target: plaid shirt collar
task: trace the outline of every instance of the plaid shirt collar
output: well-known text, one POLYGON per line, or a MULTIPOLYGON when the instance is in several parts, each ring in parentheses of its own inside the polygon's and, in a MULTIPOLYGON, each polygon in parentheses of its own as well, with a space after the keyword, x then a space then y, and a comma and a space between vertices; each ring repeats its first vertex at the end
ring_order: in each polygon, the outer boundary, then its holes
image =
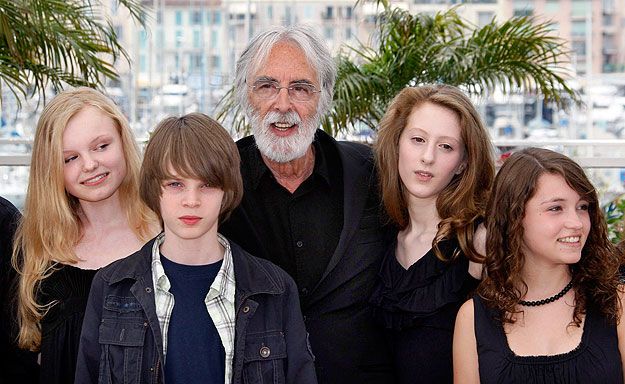
MULTIPOLYGON (((218 240, 225 249, 222 265, 214 281, 211 285, 207 298, 209 300, 220 295, 233 304, 235 303, 235 293, 236 289, 232 253, 229 241, 222 235, 218 233, 218 240)), ((164 232, 157 236, 152 249, 152 273, 155 286, 168 293, 171 286, 169 280, 166 275, 160 259, 160 247, 164 241, 165 236, 164 232)))

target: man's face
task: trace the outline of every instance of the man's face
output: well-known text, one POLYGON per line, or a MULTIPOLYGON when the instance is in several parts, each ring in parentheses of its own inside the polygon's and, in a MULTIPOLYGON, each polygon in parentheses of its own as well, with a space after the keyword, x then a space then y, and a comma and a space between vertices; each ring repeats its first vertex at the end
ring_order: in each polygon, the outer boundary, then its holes
MULTIPOLYGON (((319 124, 320 117, 317 112, 319 100, 319 93, 315 93, 310 101, 294 101, 289 95, 287 89, 281 89, 276 97, 271 99, 261 99, 253 92, 253 88, 247 88, 251 107, 247 112, 251 120, 252 130, 258 147, 262 154, 271 160, 278 162, 287 162, 304 156, 314 137, 315 132, 319 124)), ((320 89, 317 74, 308 63, 302 50, 286 43, 279 43, 274 46, 269 55, 267 63, 248 79, 248 85, 254 85, 259 81, 273 81, 279 86, 287 87, 297 84, 311 84, 318 90, 320 89)))

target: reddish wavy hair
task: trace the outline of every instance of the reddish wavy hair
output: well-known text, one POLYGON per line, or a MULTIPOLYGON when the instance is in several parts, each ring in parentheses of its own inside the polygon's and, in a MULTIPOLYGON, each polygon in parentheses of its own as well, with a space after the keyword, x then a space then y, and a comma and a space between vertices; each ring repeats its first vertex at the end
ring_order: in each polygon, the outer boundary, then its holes
POLYGON ((521 249, 524 233, 522 224, 527 201, 534 196, 539 176, 547 173, 562 176, 570 187, 589 203, 588 209, 591 223, 591 229, 583 249, 580 261, 570 266, 576 298, 572 324, 580 326, 582 316, 590 305, 600 311, 611 321, 615 323, 619 320, 620 302, 618 297, 620 256, 608 238, 606 221, 600 209, 596 191, 579 165, 566 156, 550 150, 537 148, 527 148, 513 154, 505 161, 496 178, 488 204, 486 220, 487 232, 485 268, 486 274, 477 291, 489 306, 499 308, 500 320, 505 323, 514 323, 513 314, 521 312, 516 308, 528 288, 521 276, 525 258, 521 249))
POLYGON ((492 185, 495 173, 490 139, 475 108, 467 96, 456 87, 444 84, 437 84, 404 89, 393 100, 381 121, 376 146, 376 161, 380 178, 380 191, 383 202, 390 220, 401 230, 407 227, 409 220, 406 189, 401 180, 398 169, 399 151, 399 139, 413 110, 422 104, 429 103, 444 107, 456 113, 460 120, 461 137, 465 145, 467 166, 461 174, 455 175, 449 184, 439 194, 436 205, 441 221, 432 246, 438 258, 445 261, 453 261, 459 254, 443 256, 436 244, 456 234, 462 251, 470 259, 481 263, 482 259, 473 248, 473 238, 475 227, 475 221, 483 217, 489 191, 492 185))

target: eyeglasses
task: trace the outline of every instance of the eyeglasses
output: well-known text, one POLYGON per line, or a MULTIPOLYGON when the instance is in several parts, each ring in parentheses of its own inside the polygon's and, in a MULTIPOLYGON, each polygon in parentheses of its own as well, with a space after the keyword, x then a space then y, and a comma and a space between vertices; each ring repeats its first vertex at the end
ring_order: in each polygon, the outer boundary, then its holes
POLYGON ((258 98, 267 100, 274 99, 279 93, 281 89, 286 89, 291 99, 297 102, 308 102, 312 100, 315 93, 321 92, 321 90, 317 90, 313 85, 305 83, 296 83, 289 86, 279 86, 276 82, 270 81, 257 81, 252 85, 248 85, 252 90, 253 94, 258 98))

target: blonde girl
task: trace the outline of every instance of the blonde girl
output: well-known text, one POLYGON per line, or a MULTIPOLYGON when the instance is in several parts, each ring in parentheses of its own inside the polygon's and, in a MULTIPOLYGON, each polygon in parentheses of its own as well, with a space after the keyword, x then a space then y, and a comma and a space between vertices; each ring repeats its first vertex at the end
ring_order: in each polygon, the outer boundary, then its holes
POLYGON ((138 195, 138 180, 140 168, 140 154, 128 123, 118 107, 108 98, 99 92, 89 88, 78 88, 60 93, 45 107, 37 125, 31 161, 29 182, 23 216, 16 233, 13 263, 19 274, 18 300, 19 346, 24 349, 41 352, 41 383, 72 383, 82 320, 91 282, 96 270, 137 250, 158 231, 158 223, 138 195))

